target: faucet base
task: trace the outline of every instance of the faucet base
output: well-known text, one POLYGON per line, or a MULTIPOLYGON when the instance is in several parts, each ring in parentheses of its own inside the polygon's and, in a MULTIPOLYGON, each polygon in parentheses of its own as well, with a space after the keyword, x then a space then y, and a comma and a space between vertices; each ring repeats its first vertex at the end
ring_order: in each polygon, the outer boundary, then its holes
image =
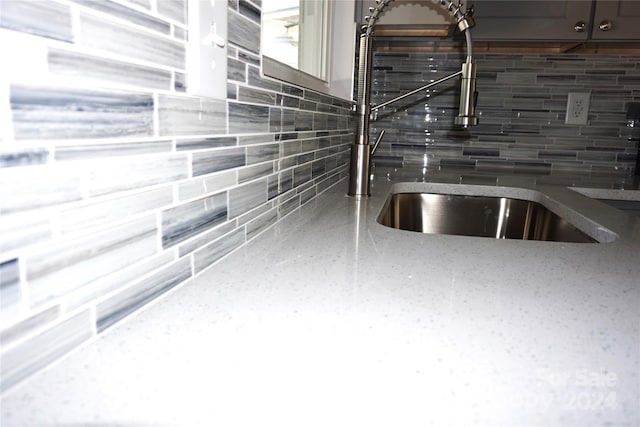
POLYGON ((351 158, 350 179, 348 196, 356 197, 366 197, 370 195, 370 170, 371 152, 369 144, 353 144, 351 147, 351 158))

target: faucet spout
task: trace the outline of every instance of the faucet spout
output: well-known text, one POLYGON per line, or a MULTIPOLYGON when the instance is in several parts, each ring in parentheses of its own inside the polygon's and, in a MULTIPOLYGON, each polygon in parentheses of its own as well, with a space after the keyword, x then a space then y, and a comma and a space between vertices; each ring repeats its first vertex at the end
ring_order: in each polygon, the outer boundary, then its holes
POLYGON ((373 55, 373 29, 384 8, 395 0, 376 0, 377 6, 369 8, 371 15, 365 17, 367 24, 362 27, 363 33, 360 37, 360 54, 359 58, 357 103, 356 107, 357 115, 357 130, 356 139, 351 148, 350 181, 348 195, 355 197, 366 197, 370 195, 370 177, 371 159, 373 152, 369 143, 369 132, 371 112, 454 77, 461 76, 461 90, 458 116, 454 120, 454 124, 466 127, 478 125, 478 120, 475 114, 475 102, 477 97, 476 86, 476 66, 473 60, 473 51, 470 30, 475 24, 472 17, 473 9, 469 9, 466 14, 461 11, 462 1, 455 3, 451 0, 437 0, 455 18, 458 29, 465 34, 467 53, 466 61, 462 66, 462 70, 417 89, 376 106, 372 107, 370 101, 372 65, 373 55))

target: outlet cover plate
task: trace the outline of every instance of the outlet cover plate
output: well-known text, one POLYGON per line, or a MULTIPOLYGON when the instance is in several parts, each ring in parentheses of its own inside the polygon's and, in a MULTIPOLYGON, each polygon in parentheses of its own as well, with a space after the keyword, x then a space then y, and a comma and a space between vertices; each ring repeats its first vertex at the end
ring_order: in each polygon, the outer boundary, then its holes
POLYGON ((590 92, 569 92, 565 120, 565 124, 578 125, 586 125, 588 122, 589 107, 590 99, 590 92))

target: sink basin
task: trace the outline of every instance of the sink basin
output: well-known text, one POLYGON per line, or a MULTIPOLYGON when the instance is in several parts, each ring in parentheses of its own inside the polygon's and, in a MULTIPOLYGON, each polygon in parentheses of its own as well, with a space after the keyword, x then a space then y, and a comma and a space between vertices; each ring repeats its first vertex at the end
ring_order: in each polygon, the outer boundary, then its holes
POLYGON ((536 202, 503 197, 457 195, 422 193, 396 193, 389 196, 378 218, 378 222, 392 228, 431 234, 441 234, 486 237, 500 239, 511 239, 585 243, 599 243, 541 204, 536 202))

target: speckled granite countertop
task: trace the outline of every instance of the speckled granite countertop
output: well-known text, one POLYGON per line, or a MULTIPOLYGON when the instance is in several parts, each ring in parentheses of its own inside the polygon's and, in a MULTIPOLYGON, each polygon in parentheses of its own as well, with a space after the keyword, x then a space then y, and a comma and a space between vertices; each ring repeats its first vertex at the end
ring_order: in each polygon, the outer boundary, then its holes
MULTIPOLYGON (((424 234, 394 230, 378 224, 375 220, 392 184, 376 181, 372 198, 361 202, 345 197, 346 185, 343 181, 204 273, 11 392, 2 402, 2 426, 131 426, 177 425, 182 426, 547 426, 640 426, 640 220, 564 187, 508 190, 512 196, 533 197, 568 217, 592 235, 607 229, 621 236, 613 243, 593 244, 552 243, 424 234)), ((415 183, 394 188, 398 190, 491 194, 501 190, 494 187, 415 183)))

